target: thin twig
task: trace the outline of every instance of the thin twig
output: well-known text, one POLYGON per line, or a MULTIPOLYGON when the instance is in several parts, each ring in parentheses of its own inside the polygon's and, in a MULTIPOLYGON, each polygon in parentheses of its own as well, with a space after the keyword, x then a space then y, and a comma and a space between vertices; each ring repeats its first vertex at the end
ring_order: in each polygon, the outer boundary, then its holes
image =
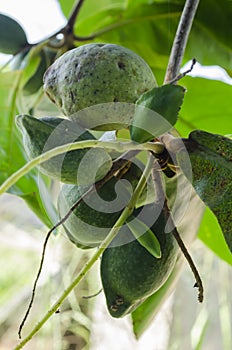
POLYGON ((99 291, 91 295, 87 296, 82 296, 83 299, 91 299, 97 296, 101 293, 103 289, 101 288, 99 291))
POLYGON ((85 0, 79 0, 74 6, 74 7, 69 17, 68 21, 67 26, 69 30, 69 31, 73 31, 73 28, 75 24, 77 17, 78 16, 82 6, 85 0))
MULTIPOLYGON (((191 256, 188 251, 176 227, 174 227, 172 231, 172 233, 178 244, 188 263, 192 271, 195 278, 196 282, 193 286, 198 288, 198 300, 201 304, 203 302, 204 296, 204 290, 202 281, 198 271, 193 261, 191 256)), ((164 206, 166 207, 166 210, 168 210, 168 207, 164 206)), ((170 216, 170 211, 169 213, 169 218, 170 216)))
POLYGON ((177 77, 170 81, 169 80, 169 84, 174 84, 176 83, 184 77, 189 73, 192 72, 193 69, 196 63, 197 62, 195 58, 193 58, 192 61, 190 68, 185 71, 184 72, 177 75, 177 77))
POLYGON ((157 167, 153 167, 152 172, 152 177, 154 180, 157 192, 158 192, 160 198, 162 198, 163 204, 163 208, 166 218, 166 220, 169 221, 170 226, 171 224, 172 229, 171 231, 180 248, 190 267, 192 271, 195 278, 196 282, 193 286, 198 288, 198 300, 200 303, 203 302, 204 294, 204 290, 202 281, 199 273, 190 254, 189 253, 178 231, 172 218, 171 212, 168 206, 167 199, 164 192, 161 174, 159 170, 157 170, 157 167))
POLYGON ((187 42, 192 25, 197 8, 200 0, 186 0, 186 1, 179 23, 173 44, 166 73, 165 75, 164 84, 166 84, 173 80, 178 75, 184 54, 187 42))

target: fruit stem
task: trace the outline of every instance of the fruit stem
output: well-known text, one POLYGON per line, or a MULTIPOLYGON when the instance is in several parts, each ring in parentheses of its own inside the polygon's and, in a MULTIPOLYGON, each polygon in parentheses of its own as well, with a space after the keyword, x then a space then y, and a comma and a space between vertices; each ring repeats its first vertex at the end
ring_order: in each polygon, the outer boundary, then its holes
POLYGON ((95 253, 83 267, 77 276, 69 286, 65 290, 57 301, 53 305, 50 309, 44 316, 37 324, 27 337, 22 340, 13 350, 18 350, 23 348, 43 326, 46 322, 59 308, 63 302, 70 293, 80 282, 86 275, 87 273, 116 236, 121 227, 125 222, 128 217, 130 216, 133 211, 137 201, 146 183, 148 177, 152 169, 154 158, 150 153, 149 158, 143 173, 132 195, 130 200, 125 208, 119 218, 114 225, 107 236, 101 244, 95 253))
POLYGON ((179 72, 186 46, 189 35, 198 5, 200 0, 186 0, 185 4, 178 26, 172 47, 166 72, 164 82, 164 84, 168 84, 171 81, 175 79, 179 72))
POLYGON ((28 173, 28 172, 41 163, 48 160, 57 155, 78 149, 91 148, 96 148, 94 147, 103 148, 109 150, 113 150, 121 153, 132 150, 150 150, 158 154, 162 153, 164 148, 162 143, 158 142, 153 143, 149 142, 142 144, 138 144, 134 142, 114 142, 94 140, 85 140, 87 141, 82 141, 71 143, 66 144, 52 149, 48 151, 33 159, 27 163, 17 171, 10 176, 0 187, 0 194, 2 194, 8 190, 12 186, 21 178, 28 173))

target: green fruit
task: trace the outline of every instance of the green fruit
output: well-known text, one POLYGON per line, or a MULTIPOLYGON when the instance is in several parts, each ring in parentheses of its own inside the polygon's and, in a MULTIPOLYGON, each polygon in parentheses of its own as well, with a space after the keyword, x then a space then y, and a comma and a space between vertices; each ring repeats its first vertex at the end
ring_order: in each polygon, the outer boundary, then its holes
MULTIPOLYGON (((132 164, 130 168, 121 178, 124 181, 120 181, 115 176, 106 183, 97 191, 96 190, 83 199, 78 206, 68 218, 63 225, 68 236, 71 241, 76 244, 89 246, 90 247, 98 246, 105 238, 121 213, 131 196, 130 186, 133 190, 137 184, 142 173, 140 166, 141 162, 136 162, 139 166, 132 164)), ((78 201, 89 187, 85 187, 76 185, 65 185, 63 186, 58 199, 58 211, 61 218, 67 213, 74 203, 78 201)))
POLYGON ((10 17, 2 14, 0 14, 0 52, 7 54, 15 54, 19 51, 21 50, 28 45, 28 43, 26 35, 23 29, 17 21, 10 17))
MULTIPOLYGON (((151 227, 151 231, 153 231, 159 241, 161 249, 161 258, 156 258, 149 253, 146 249, 139 244, 127 227, 123 227, 107 249, 103 253, 101 261, 101 275, 102 283, 106 299, 108 310, 113 317, 122 317, 131 312, 150 295, 160 288, 167 279, 175 264, 178 250, 175 240, 171 232, 166 234, 165 230, 166 220, 162 211, 157 220, 151 227)), ((144 213, 143 222, 148 223, 154 216, 159 207, 153 204, 143 207, 144 213)), ((136 217, 141 212, 137 209, 132 215, 136 217)))
POLYGON ((128 126, 133 115, 133 111, 125 104, 135 103, 141 94, 156 86, 156 80, 150 68, 142 58, 130 50, 119 45, 94 43, 84 45, 69 51, 64 54, 59 58, 49 67, 44 76, 44 90, 50 98, 63 112, 67 116, 78 119, 79 122, 83 127, 101 130, 113 130, 128 126), (82 113, 77 112, 88 107, 111 102, 112 106, 101 106, 94 114, 94 109, 90 107, 90 112, 82 113), (126 103, 121 106, 114 102, 126 103))
MULTIPOLYGON (((23 135, 23 139, 25 150, 29 158, 32 159, 53 148, 77 141, 90 140, 95 140, 94 136, 74 122, 60 118, 50 117, 36 118, 26 115, 20 115, 16 117, 16 122, 23 135)), ((66 183, 80 183, 84 185, 90 184, 103 178, 110 169, 112 165, 112 161, 110 155, 103 149, 95 148, 91 149, 87 148, 67 152, 66 154, 61 154, 50 159, 39 166, 40 171, 53 178, 66 183)))

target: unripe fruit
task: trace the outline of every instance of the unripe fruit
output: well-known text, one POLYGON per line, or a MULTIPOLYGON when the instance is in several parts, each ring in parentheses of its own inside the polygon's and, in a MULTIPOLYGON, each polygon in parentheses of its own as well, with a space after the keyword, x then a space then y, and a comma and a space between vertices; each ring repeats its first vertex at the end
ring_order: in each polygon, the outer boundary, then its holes
MULTIPOLYGON (((94 136, 89 132, 82 128, 74 122, 60 118, 50 117, 35 118, 28 115, 20 115, 16 117, 16 122, 23 135, 23 141, 26 153, 30 159, 37 157, 43 153, 56 147, 77 141, 94 140, 94 136)), ((66 183, 88 185, 103 178, 110 169, 112 165, 112 161, 110 156, 104 149, 96 148, 91 149, 87 148, 67 152, 54 157, 40 164, 39 167, 40 171, 53 178, 66 183)))
MULTIPOLYGON (((112 178, 99 189, 90 194, 81 201, 64 223, 63 226, 70 240, 77 245, 84 245, 88 247, 97 247, 108 234, 123 210, 131 196, 131 192, 136 186, 142 173, 140 166, 142 164, 138 162, 139 167, 133 163, 128 171, 119 178, 115 177, 112 178)), ((64 184, 58 198, 58 211, 61 218, 65 215, 74 204, 81 198, 88 188, 81 186, 64 184)))
MULTIPOLYGON (((131 312, 149 296, 161 287, 167 279, 175 264, 178 251, 176 242, 171 232, 165 232, 166 218, 162 211, 155 223, 151 226, 151 230, 159 241, 161 250, 161 258, 156 258, 149 253, 133 236, 127 227, 123 227, 107 249, 103 253, 101 261, 101 278, 109 312, 114 317, 122 317, 131 312)), ((151 204, 143 207, 145 214, 145 218, 144 222, 150 221, 154 216, 157 209, 155 204, 151 204)), ((134 211, 133 216, 136 217, 142 208, 134 211)))
MULTIPOLYGON (((73 118, 77 118, 81 125, 87 128, 102 130, 109 130, 118 129, 129 125, 132 116, 130 112, 119 110, 112 114, 111 108, 107 115, 107 108, 98 114, 96 122, 100 125, 94 125, 90 115, 78 115, 77 112, 85 108, 99 104, 110 103, 117 106, 114 102, 135 103, 139 96, 145 92, 156 86, 156 80, 150 68, 142 58, 132 51, 119 45, 94 43, 81 46, 67 52, 59 58, 49 67, 44 76, 44 90, 53 102, 55 102, 65 115, 73 118)), ((92 108, 90 114, 92 114, 92 108)))

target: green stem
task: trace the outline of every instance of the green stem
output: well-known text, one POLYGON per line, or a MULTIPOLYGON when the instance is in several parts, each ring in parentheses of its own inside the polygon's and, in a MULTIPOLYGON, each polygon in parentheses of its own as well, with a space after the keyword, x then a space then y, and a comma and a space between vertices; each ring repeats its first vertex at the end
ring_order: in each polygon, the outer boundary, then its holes
POLYGON ((139 144, 132 142, 110 142, 94 140, 88 140, 86 141, 82 141, 66 144, 55 148, 33 159, 17 171, 10 176, 0 187, 0 194, 3 194, 5 192, 21 178, 28 173, 28 172, 41 163, 48 160, 53 157, 66 152, 78 149, 91 148, 100 147, 98 148, 103 148, 116 151, 123 153, 129 150, 150 150, 156 153, 160 154, 163 150, 163 145, 158 142, 154 143, 150 142, 143 144, 139 144))
POLYGON ((41 320, 37 324, 27 337, 18 344, 13 350, 19 350, 30 341, 33 337, 43 326, 49 318, 53 315, 73 289, 74 289, 85 276, 87 273, 116 236, 121 227, 129 216, 131 215, 133 211, 138 198, 142 191, 145 185, 152 168, 154 159, 151 154, 143 173, 133 194, 130 200, 120 216, 105 239, 101 244, 95 253, 83 267, 78 275, 68 287, 41 320))

